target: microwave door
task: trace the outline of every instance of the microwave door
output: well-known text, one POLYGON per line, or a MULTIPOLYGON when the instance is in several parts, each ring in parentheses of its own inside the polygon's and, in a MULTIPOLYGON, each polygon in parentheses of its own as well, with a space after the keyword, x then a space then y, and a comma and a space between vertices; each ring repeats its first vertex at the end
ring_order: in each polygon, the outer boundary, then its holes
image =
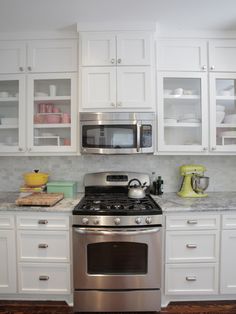
POLYGON ((138 133, 140 134, 139 140, 140 150, 141 153, 153 153, 154 151, 154 136, 153 121, 142 121, 138 122, 139 129, 138 133))

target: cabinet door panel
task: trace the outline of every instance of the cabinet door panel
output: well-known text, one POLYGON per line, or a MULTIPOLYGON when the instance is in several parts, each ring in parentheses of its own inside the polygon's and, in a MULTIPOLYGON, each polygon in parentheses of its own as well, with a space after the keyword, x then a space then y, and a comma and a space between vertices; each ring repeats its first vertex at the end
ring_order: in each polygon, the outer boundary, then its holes
POLYGON ((150 33, 146 32, 126 32, 128 33, 118 34, 117 37, 117 65, 151 65, 151 38, 150 33))
POLYGON ((210 70, 216 71, 235 72, 236 70, 236 57, 235 59, 236 51, 236 40, 211 40, 209 44, 209 64, 210 70))
POLYGON ((1 260, 0 265, 0 293, 16 293, 16 257, 15 248, 15 232, 12 230, 0 230, 0 256, 1 260))
POLYGON ((21 42, 13 41, 3 41, 1 42, 0 43, 0 72, 1 74, 8 73, 18 73, 25 70, 26 58, 26 44, 21 42))
POLYGON ((206 41, 198 40, 188 40, 174 39, 172 40, 158 40, 157 45, 157 66, 158 70, 165 71, 207 71, 207 46, 206 41))
POLYGON ((116 42, 115 35, 108 33, 98 33, 95 32, 91 33, 81 33, 80 39, 81 51, 81 60, 80 64, 83 66, 93 66, 116 65, 116 42))
POLYGON ((119 109, 126 108, 136 108, 151 109, 153 106, 152 100, 151 71, 151 67, 117 67, 117 105, 119 109))
POLYGON ((27 66, 29 71, 36 72, 68 72, 77 71, 77 40, 39 40, 37 41, 33 41, 28 43, 28 57, 27 66))
POLYGON ((87 67, 81 69, 81 83, 82 99, 81 104, 83 109, 106 108, 113 109, 116 105, 116 69, 111 67, 100 67, 102 68, 96 67, 87 67))

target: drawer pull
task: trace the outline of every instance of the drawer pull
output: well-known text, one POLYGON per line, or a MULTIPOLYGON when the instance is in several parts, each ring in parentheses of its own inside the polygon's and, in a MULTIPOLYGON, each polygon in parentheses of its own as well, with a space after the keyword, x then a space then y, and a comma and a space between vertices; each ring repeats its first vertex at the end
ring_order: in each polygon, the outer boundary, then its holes
POLYGON ((45 248, 43 249, 48 248, 48 244, 42 244, 44 243, 40 244, 39 243, 38 248, 45 248))
POLYGON ((40 220, 39 219, 38 224, 44 225, 48 224, 48 220, 40 220))
POLYGON ((49 280, 49 276, 41 275, 40 277, 39 275, 39 280, 42 281, 48 281, 49 280))
POLYGON ((197 245, 195 244, 187 244, 186 247, 189 248, 197 248, 197 245))
POLYGON ((198 223, 197 220, 187 220, 187 223, 193 225, 193 224, 197 224, 198 223))
POLYGON ((197 280, 196 276, 187 276, 186 279, 186 281, 196 281, 197 280))

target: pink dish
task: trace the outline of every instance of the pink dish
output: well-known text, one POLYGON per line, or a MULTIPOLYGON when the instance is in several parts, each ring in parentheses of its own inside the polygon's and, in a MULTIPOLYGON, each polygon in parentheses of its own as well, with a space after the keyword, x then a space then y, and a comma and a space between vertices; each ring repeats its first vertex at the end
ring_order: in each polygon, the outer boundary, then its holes
POLYGON ((47 123, 61 123, 61 115, 55 114, 51 114, 49 115, 45 115, 46 124, 47 123))

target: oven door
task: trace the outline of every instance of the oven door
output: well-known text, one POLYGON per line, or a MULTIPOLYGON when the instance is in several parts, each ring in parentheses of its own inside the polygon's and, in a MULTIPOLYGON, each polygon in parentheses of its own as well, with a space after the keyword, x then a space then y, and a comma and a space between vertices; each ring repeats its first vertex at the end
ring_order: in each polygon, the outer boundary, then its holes
POLYGON ((129 229, 111 229, 79 228, 73 227, 73 234, 74 272, 74 288, 77 289, 153 289, 161 287, 161 227, 157 227, 129 229))

